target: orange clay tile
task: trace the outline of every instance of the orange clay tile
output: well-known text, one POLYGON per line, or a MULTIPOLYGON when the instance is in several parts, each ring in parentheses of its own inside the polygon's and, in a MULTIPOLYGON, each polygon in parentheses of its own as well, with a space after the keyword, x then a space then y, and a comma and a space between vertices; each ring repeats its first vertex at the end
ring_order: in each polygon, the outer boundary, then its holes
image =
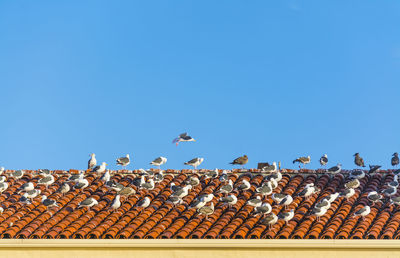
MULTIPOLYGON (((138 193, 121 199, 121 207, 113 211, 110 206, 116 195, 115 191, 106 187, 97 175, 86 172, 86 178, 90 184, 83 190, 74 189, 63 195, 59 191, 62 184, 68 180, 69 174, 78 174, 79 170, 61 171, 52 171, 56 181, 48 187, 36 184, 40 177, 36 171, 27 171, 20 180, 8 177, 9 188, 0 194, 0 202, 4 211, 0 216, 0 238, 43 238, 47 239, 66 238, 88 238, 93 239, 108 238, 139 239, 172 238, 243 239, 247 238, 256 239, 319 239, 400 239, 400 208, 390 202, 388 197, 382 199, 382 203, 371 204, 367 197, 370 191, 382 192, 394 178, 393 171, 382 171, 362 178, 354 196, 348 199, 339 196, 331 205, 330 209, 318 220, 312 213, 314 206, 325 197, 344 190, 344 184, 349 181, 347 171, 336 175, 325 174, 323 170, 316 171, 303 169, 299 172, 292 170, 282 173, 282 178, 273 192, 292 195, 293 201, 287 209, 273 202, 270 196, 263 196, 262 200, 272 205, 272 212, 277 215, 284 211, 295 210, 295 217, 287 223, 282 220, 271 226, 262 224, 263 216, 254 214, 254 208, 248 205, 247 201, 259 195, 255 189, 268 181, 268 175, 254 169, 244 173, 238 170, 228 174, 236 188, 244 180, 250 181, 251 187, 246 191, 235 191, 231 192, 239 199, 236 204, 230 207, 218 201, 224 195, 218 191, 226 183, 220 182, 218 178, 207 178, 202 174, 207 170, 201 170, 199 177, 200 184, 192 188, 181 204, 175 206, 168 201, 172 192, 171 183, 184 187, 189 176, 193 176, 193 170, 167 170, 163 180, 155 185, 153 190, 139 189, 131 183, 139 176, 138 170, 122 175, 112 171, 112 180, 135 189, 138 193), (41 196, 35 197, 29 205, 19 202, 23 192, 18 192, 19 187, 28 181, 33 182, 38 189, 50 199, 56 200, 58 207, 47 209, 41 202, 41 196), (200 195, 214 193, 214 213, 207 218, 189 206, 200 195), (308 183, 313 183, 321 190, 307 199, 298 195, 308 183), (371 212, 365 218, 353 217, 354 212, 366 205, 371 205, 371 212), (79 208, 79 203, 91 196, 99 202, 97 206, 79 208), (150 198, 151 202, 148 208, 139 208, 136 204, 146 197, 150 198)), ((13 171, 5 171, 6 176, 13 171)), ((400 196, 400 192, 393 196, 400 196)))

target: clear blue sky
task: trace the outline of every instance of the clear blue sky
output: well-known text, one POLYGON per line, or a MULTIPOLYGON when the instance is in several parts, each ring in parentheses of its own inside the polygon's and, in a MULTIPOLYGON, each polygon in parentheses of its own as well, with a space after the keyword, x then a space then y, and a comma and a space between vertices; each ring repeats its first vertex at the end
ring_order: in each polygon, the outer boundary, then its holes
POLYGON ((96 153, 98 161, 106 161, 115 169, 115 158, 130 153, 133 158, 132 168, 148 168, 151 160, 161 155, 168 158, 167 168, 183 168, 183 162, 198 156, 206 158, 201 168, 230 168, 229 161, 246 153, 249 157, 249 167, 255 167, 258 161, 281 161, 284 167, 295 168, 291 161, 300 155, 312 155, 311 169, 319 167, 318 158, 326 152, 331 165, 341 162, 346 168, 354 168, 352 154, 359 151, 368 164, 381 164, 388 168, 392 152, 400 151, 399 139, 400 127, 400 1, 237 1, 0 1, 0 165, 10 169, 56 169, 85 168, 90 153, 96 153), (175 146, 171 142, 173 138, 185 130, 198 141, 175 146))

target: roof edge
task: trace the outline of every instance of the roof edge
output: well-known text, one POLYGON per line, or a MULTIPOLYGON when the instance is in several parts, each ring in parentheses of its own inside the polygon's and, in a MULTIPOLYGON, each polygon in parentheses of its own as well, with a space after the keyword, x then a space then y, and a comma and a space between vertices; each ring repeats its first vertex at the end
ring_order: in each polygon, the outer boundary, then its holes
POLYGON ((241 239, 240 240, 230 239, 173 239, 143 239, 133 240, 129 239, 125 240, 107 239, 81 239, 77 240, 73 239, 2 239, 0 242, 0 248, 54 248, 119 248, 142 249, 142 248, 179 249, 225 248, 242 249, 250 248, 263 249, 274 249, 278 248, 295 249, 378 249, 395 249, 400 250, 400 240, 324 240, 318 239, 312 240, 306 239, 302 240, 292 239, 279 240, 281 239, 265 240, 241 239))

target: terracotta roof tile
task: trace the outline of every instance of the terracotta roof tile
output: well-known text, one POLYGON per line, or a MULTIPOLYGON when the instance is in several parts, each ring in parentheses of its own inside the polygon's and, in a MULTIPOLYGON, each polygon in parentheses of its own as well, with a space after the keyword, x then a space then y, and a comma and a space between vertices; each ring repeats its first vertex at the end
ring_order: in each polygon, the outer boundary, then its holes
MULTIPOLYGON (((366 176, 361 180, 354 196, 348 199, 340 197, 335 200, 326 214, 318 219, 311 212, 316 203, 333 193, 343 191, 347 178, 347 170, 342 174, 332 175, 304 169, 300 173, 289 170, 283 176, 274 192, 292 195, 293 201, 287 209, 273 202, 270 196, 262 197, 263 202, 270 203, 274 215, 295 208, 295 216, 286 224, 281 220, 270 227, 261 223, 263 216, 253 214, 254 208, 248 205, 247 201, 259 195, 255 190, 269 180, 257 170, 243 174, 238 170, 228 175, 236 187, 247 179, 251 185, 249 190, 232 192, 238 199, 236 204, 230 207, 219 202, 223 194, 218 191, 225 183, 220 182, 218 178, 207 178, 200 176, 200 184, 192 188, 183 199, 183 203, 175 206, 167 201, 172 193, 171 184, 184 186, 187 178, 193 174, 191 170, 176 171, 167 169, 164 179, 155 185, 153 190, 139 189, 131 183, 139 175, 135 172, 124 175, 116 173, 112 176, 112 180, 135 189, 138 193, 121 199, 121 207, 115 211, 110 208, 111 202, 115 199, 116 192, 107 188, 101 180, 93 174, 85 175, 90 185, 82 190, 72 190, 63 196, 57 191, 70 175, 65 171, 53 171, 55 182, 47 188, 42 184, 35 187, 49 198, 57 201, 58 207, 48 209, 42 204, 40 195, 33 199, 31 204, 24 204, 19 201, 23 193, 18 193, 17 189, 23 184, 30 181, 36 184, 40 177, 36 171, 27 171, 22 179, 7 178, 10 187, 0 195, 0 201, 4 211, 0 216, 0 238, 124 238, 207 238, 211 239, 222 238, 277 238, 286 239, 290 238, 331 239, 337 238, 348 239, 400 239, 400 209, 394 205, 386 198, 372 206, 367 197, 369 191, 382 191, 393 178, 393 171, 384 171, 366 176), (213 193, 214 213, 207 218, 189 206, 199 195, 213 193), (313 183, 322 190, 307 199, 298 195, 308 183, 313 183), (353 217, 354 212, 365 205, 371 205, 371 212, 365 218, 353 217), (96 199, 98 204, 91 208, 78 208, 78 204, 89 197, 96 199), (150 198, 151 202, 148 208, 137 207, 137 203, 145 197, 150 198)), ((79 173, 76 169, 69 173, 79 173)))

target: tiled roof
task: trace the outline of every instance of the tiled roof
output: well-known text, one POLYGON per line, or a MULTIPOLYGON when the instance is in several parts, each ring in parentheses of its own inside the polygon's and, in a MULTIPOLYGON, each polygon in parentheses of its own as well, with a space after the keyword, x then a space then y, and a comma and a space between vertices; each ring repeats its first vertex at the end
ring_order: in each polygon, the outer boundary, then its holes
MULTIPOLYGON (((391 205, 388 198, 373 206, 367 199, 368 191, 382 191, 388 182, 392 181, 394 176, 391 171, 381 171, 362 178, 354 196, 347 200, 341 196, 332 203, 328 212, 318 220, 312 214, 312 207, 323 198, 333 193, 342 191, 347 180, 347 171, 334 175, 307 170, 300 172, 284 172, 283 176, 274 192, 292 195, 294 200, 287 209, 295 209, 295 217, 286 224, 281 220, 270 228, 261 223, 261 216, 253 216, 253 207, 245 204, 256 194, 255 190, 266 180, 259 170, 245 173, 234 172, 228 174, 236 187, 244 179, 250 180, 251 186, 249 190, 235 193, 238 197, 237 203, 231 207, 218 201, 222 194, 217 192, 223 184, 217 179, 201 177, 200 184, 189 190, 189 194, 183 198, 183 203, 176 206, 167 201, 172 192, 170 186, 172 182, 182 186, 192 171, 188 170, 177 171, 167 170, 163 180, 155 185, 153 190, 139 189, 131 183, 138 175, 135 171, 124 175, 116 173, 111 176, 113 180, 127 186, 131 186, 138 192, 126 198, 120 208, 114 211, 109 207, 116 194, 114 190, 110 190, 96 175, 88 173, 86 177, 90 184, 83 190, 73 189, 63 196, 58 190, 71 174, 79 171, 53 171, 56 181, 47 188, 43 185, 35 185, 41 177, 34 171, 27 171, 21 179, 17 180, 7 175, 12 171, 5 172, 9 186, 0 196, 0 203, 4 210, 0 217, 0 238, 118 238, 122 239, 161 238, 204 238, 239 239, 243 238, 260 239, 284 239, 288 238, 305 239, 396 239, 400 238, 400 211, 395 205, 391 205), (48 210, 41 202, 41 196, 36 197, 30 205, 19 202, 22 192, 18 193, 17 189, 29 180, 49 198, 57 200, 58 207, 48 210), (215 212, 207 220, 189 205, 198 195, 212 193, 216 196, 212 201, 215 206, 215 212), (306 199, 297 195, 309 183, 313 183, 322 190, 306 199), (353 216, 354 212, 364 205, 371 205, 371 212, 364 219, 353 216), (77 208, 80 202, 88 197, 92 197, 98 201, 98 205, 88 208, 77 208), (151 199, 151 204, 146 208, 137 207, 137 203, 146 196, 151 199)), ((272 202, 271 196, 265 196, 262 200, 271 204, 273 214, 279 214, 284 208, 272 202)))

